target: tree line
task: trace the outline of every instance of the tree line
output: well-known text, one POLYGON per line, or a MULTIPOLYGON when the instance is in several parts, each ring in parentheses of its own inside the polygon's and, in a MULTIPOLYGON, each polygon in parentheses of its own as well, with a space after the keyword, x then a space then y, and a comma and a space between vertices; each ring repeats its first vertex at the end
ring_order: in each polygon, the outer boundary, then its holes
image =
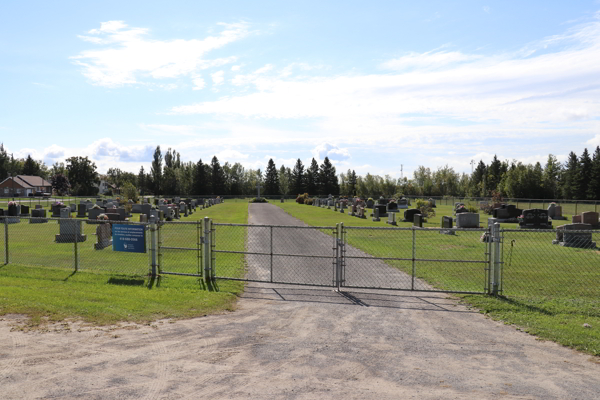
MULTIPOLYGON (((481 160, 470 174, 457 172, 448 165, 433 170, 421 165, 413 173, 412 178, 404 177, 396 179, 388 175, 381 176, 368 173, 362 176, 350 169, 338 175, 335 167, 326 156, 321 165, 313 158, 307 167, 298 158, 293 168, 282 165, 278 168, 271 158, 264 171, 244 168, 240 163, 225 162, 223 166, 215 155, 208 164, 200 159, 196 162, 183 162, 178 152, 170 148, 163 154, 159 145, 154 152, 150 170, 146 171, 142 165, 138 173, 123 171, 117 168, 110 168, 106 174, 106 179, 118 188, 133 188, 142 194, 167 195, 217 195, 250 196, 255 195, 257 185, 262 185, 261 193, 268 195, 296 195, 306 193, 312 196, 338 195, 368 197, 411 195, 420 196, 489 197, 496 193, 505 197, 516 198, 599 200, 600 196, 600 146, 590 155, 586 147, 579 157, 574 151, 569 153, 566 162, 560 163, 555 155, 549 154, 546 163, 525 164, 515 160, 499 160, 496 155, 488 165, 481 160)), ((29 155, 23 159, 16 159, 0 145, 0 182, 10 174, 37 175, 49 180, 58 192, 84 196, 97 194, 100 178, 95 163, 86 157, 72 157, 48 167, 41 161, 35 160, 29 155)))

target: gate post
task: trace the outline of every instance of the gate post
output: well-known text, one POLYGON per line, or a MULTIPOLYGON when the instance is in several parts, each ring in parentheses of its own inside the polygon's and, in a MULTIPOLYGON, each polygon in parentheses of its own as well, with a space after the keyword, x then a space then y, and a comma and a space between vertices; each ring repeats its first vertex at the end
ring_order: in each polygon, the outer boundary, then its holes
POLYGON ((5 264, 9 264, 9 235, 8 222, 7 217, 4 217, 4 230, 5 232, 4 237, 5 241, 4 245, 5 249, 5 264))
POLYGON ((157 275, 157 264, 158 266, 157 258, 158 260, 157 253, 157 247, 158 243, 157 236, 157 224, 154 222, 150 224, 150 243, 151 263, 150 276, 154 279, 157 275))
POLYGON ((204 271, 204 280, 206 284, 209 284, 211 280, 211 260, 212 256, 211 245, 211 219, 205 216, 202 222, 204 237, 202 247, 202 251, 204 271))
POLYGON ((492 257, 491 258, 490 273, 491 285, 489 285, 488 294, 499 295, 500 283, 501 269, 502 267, 500 249, 500 223, 494 223, 491 227, 491 231, 490 240, 492 257))

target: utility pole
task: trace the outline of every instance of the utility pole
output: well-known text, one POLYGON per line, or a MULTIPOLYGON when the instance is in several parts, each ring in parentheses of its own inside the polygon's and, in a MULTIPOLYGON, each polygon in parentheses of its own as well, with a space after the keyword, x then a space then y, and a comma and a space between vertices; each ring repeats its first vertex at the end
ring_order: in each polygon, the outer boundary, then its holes
POLYGON ((474 171, 474 167, 475 161, 473 160, 471 160, 470 165, 471 163, 472 171, 472 175, 474 171))
POLYGON ((403 166, 401 163, 401 179, 403 179, 403 166))

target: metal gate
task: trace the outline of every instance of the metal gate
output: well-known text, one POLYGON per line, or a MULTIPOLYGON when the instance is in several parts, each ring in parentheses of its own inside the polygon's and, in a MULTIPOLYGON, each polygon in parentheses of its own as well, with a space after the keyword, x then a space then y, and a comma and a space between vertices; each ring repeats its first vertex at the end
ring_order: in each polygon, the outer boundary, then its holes
POLYGON ((334 287, 338 289, 349 288, 407 290, 464 293, 501 293, 500 232, 484 229, 446 229, 349 227, 339 224, 335 227, 280 226, 269 225, 213 224, 210 259, 212 278, 259 282, 334 287))

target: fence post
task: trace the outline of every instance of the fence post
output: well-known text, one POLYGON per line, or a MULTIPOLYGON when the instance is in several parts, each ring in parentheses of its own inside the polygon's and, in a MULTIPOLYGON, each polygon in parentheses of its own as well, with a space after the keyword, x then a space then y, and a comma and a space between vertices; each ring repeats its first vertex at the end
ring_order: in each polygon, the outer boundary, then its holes
POLYGON ((201 234, 201 229, 202 225, 201 221, 197 221, 197 272, 199 276, 202 276, 202 245, 203 237, 201 234))
POLYGON ((502 269, 500 258, 500 223, 494 223, 491 228, 491 238, 490 238, 492 245, 492 268, 490 272, 491 278, 492 280, 491 293, 489 294, 498 295, 499 291, 500 281, 501 267, 502 269))
POLYGON ((416 271, 416 261, 415 263, 416 255, 416 230, 414 226, 412 228, 412 265, 411 290, 414 290, 415 277, 416 271))
POLYGON ((79 270, 79 260, 78 247, 79 235, 83 233, 80 230, 81 226, 78 220, 74 220, 73 223, 74 227, 73 232, 74 230, 74 268, 76 272, 79 270))
POLYGON ((153 279, 157 276, 157 264, 158 266, 157 258, 158 260, 157 253, 158 242, 157 235, 157 226, 156 221, 150 224, 151 239, 150 237, 151 268, 150 274, 153 279))
POLYGON ((207 285, 210 283, 211 279, 210 273, 211 269, 211 245, 210 224, 211 220, 206 216, 202 221, 204 237, 203 246, 203 254, 204 276, 204 280, 207 285))
POLYGON ((8 221, 6 217, 4 217, 4 224, 5 236, 4 234, 5 242, 4 244, 5 248, 5 264, 9 264, 9 236, 8 221))
POLYGON ((270 281, 272 284, 273 280, 273 228, 271 225, 270 230, 270 281))
POLYGON ((577 207, 578 203, 576 200, 575 205, 575 211, 574 215, 577 215, 577 207))

